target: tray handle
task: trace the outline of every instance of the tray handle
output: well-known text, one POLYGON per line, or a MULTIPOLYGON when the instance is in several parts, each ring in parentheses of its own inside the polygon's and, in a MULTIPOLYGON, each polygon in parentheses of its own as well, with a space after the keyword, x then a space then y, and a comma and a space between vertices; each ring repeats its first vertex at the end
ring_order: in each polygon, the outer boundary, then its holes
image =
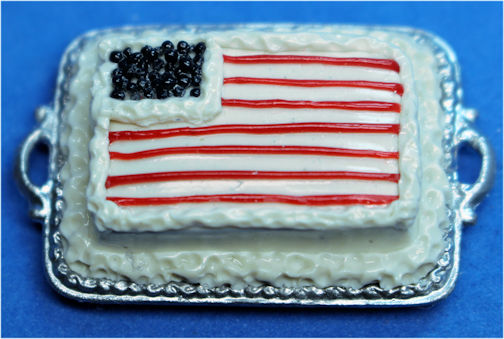
POLYGON ((473 184, 459 183, 459 189, 462 194, 462 199, 459 210, 463 222, 473 224, 477 221, 477 216, 475 210, 480 203, 491 188, 494 181, 496 166, 494 153, 487 138, 481 135, 470 123, 474 121, 477 115, 477 111, 470 109, 466 109, 463 114, 465 122, 461 125, 456 134, 455 143, 458 147, 463 143, 467 143, 481 154, 482 162, 478 178, 473 184))
POLYGON ((32 183, 29 177, 29 162, 31 153, 36 144, 43 142, 47 144, 49 148, 49 159, 51 159, 52 150, 55 143, 55 134, 53 130, 54 124, 54 115, 50 107, 42 106, 37 109, 35 115, 40 124, 40 126, 31 132, 21 145, 19 149, 14 171, 16 180, 20 189, 29 201, 30 207, 30 217, 36 221, 43 222, 45 218, 49 218, 51 207, 51 194, 53 185, 53 181, 50 174, 48 180, 43 185, 39 187, 32 183))

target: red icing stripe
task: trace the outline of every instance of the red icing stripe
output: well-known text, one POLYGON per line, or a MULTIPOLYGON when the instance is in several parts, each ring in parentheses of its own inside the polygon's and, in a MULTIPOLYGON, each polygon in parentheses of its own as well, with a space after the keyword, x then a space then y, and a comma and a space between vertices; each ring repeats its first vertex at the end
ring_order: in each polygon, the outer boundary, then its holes
POLYGON ((369 180, 399 182, 399 174, 387 173, 372 173, 343 171, 327 172, 302 172, 280 171, 180 171, 176 172, 162 172, 115 176, 108 176, 105 187, 108 188, 123 185, 154 182, 176 181, 187 180, 220 180, 233 179, 237 180, 246 179, 252 179, 256 180, 261 179, 305 179, 310 180, 314 179, 331 180, 337 179, 358 180, 369 180))
POLYGON ((338 66, 349 66, 366 67, 391 70, 396 72, 400 72, 400 66, 395 60, 389 59, 361 58, 341 58, 321 56, 282 55, 259 55, 233 56, 223 55, 223 62, 239 64, 291 64, 295 63, 300 64, 322 64, 338 66))
POLYGON ((284 86, 307 87, 342 87, 365 88, 383 90, 391 91, 400 95, 404 94, 404 89, 402 85, 398 83, 377 82, 371 81, 362 81, 358 80, 354 81, 330 80, 311 80, 289 79, 261 78, 245 77, 232 77, 228 78, 224 78, 224 84, 250 84, 269 85, 284 86))
POLYGON ((327 156, 362 157, 393 159, 399 159, 399 152, 387 152, 371 150, 350 149, 326 147, 304 146, 260 146, 252 145, 248 146, 238 145, 223 145, 221 146, 201 146, 177 147, 154 149, 130 153, 110 152, 110 159, 123 160, 131 160, 147 158, 166 155, 187 154, 284 154, 316 155, 327 156))
POLYGON ((300 109, 304 108, 313 109, 336 109, 364 111, 400 112, 401 107, 399 103, 394 103, 374 101, 296 101, 292 101, 279 99, 265 100, 250 100, 228 99, 220 99, 223 106, 243 107, 260 109, 265 108, 277 108, 300 109))
POLYGON ((365 205, 377 205, 388 204, 399 198, 398 196, 380 195, 330 195, 308 196, 273 195, 255 194, 222 194, 218 195, 202 195, 171 197, 157 197, 137 198, 115 197, 107 197, 107 200, 111 201, 121 206, 142 206, 165 205, 184 203, 208 203, 217 202, 240 203, 279 203, 297 205, 325 206, 330 205, 352 205, 356 204, 365 205))
POLYGON ((121 131, 109 132, 109 142, 112 143, 116 141, 152 139, 159 138, 165 138, 181 136, 196 136, 229 133, 251 134, 300 133, 385 133, 398 134, 400 128, 399 124, 376 124, 354 123, 293 123, 291 124, 281 124, 231 125, 217 125, 192 128, 188 127, 157 130, 135 131, 121 131))

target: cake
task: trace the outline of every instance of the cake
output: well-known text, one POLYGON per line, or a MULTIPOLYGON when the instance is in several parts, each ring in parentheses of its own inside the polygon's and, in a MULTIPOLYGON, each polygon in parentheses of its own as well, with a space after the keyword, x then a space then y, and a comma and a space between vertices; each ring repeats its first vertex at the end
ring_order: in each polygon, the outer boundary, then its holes
POLYGON ((113 31, 87 41, 77 62, 78 67, 70 86, 70 104, 64 114, 65 125, 60 144, 69 154, 61 175, 66 203, 60 228, 67 245, 65 256, 70 268, 83 276, 148 283, 182 281, 209 286, 229 285, 236 288, 266 284, 284 287, 315 286, 347 286, 358 288, 373 282, 386 289, 418 281, 433 268, 443 248, 442 231, 447 222, 448 181, 442 166, 443 117, 435 56, 429 49, 398 33, 327 27, 296 29, 274 26, 270 28, 245 27, 231 30, 170 29, 113 31))
MULTIPOLYGON (((193 228, 195 224, 206 227, 333 229, 380 226, 406 228, 413 222, 417 209, 419 188, 416 119, 416 101, 409 62, 399 49, 370 39, 356 38, 327 39, 313 34, 295 34, 216 32, 196 35, 170 35, 173 42, 153 33, 140 38, 125 36, 99 42, 99 59, 102 64, 94 78, 91 114, 96 126, 91 144, 91 179, 89 189, 89 205, 101 230, 128 231, 156 231, 193 228), (155 52, 148 76, 159 78, 171 74, 164 88, 158 87, 156 98, 131 99, 115 98, 112 78, 122 68, 109 60, 112 53, 121 56, 123 51, 139 55, 142 48, 155 52), (188 89, 183 97, 175 96, 182 88, 175 78, 174 71, 191 76, 191 70, 180 69, 178 63, 168 63, 171 53, 179 53, 179 59, 186 55, 189 69, 193 58, 201 63, 197 90, 202 95, 194 98, 188 89), (204 54, 185 53, 180 44, 190 46, 185 40, 205 48, 204 54), (160 70, 151 69, 158 62, 160 70)), ((123 61, 123 69, 147 62, 139 56, 141 61, 132 66, 123 61)), ((155 89, 149 88, 147 94, 154 95, 155 89)))

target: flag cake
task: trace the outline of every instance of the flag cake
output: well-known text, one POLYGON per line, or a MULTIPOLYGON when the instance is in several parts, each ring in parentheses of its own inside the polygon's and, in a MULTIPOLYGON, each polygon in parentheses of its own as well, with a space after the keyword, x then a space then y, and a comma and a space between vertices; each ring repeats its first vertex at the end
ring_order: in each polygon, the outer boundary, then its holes
POLYGON ((249 33, 216 32, 202 34, 150 38, 146 40, 127 38, 100 42, 103 64, 94 77, 92 115, 96 122, 95 135, 91 143, 91 171, 96 180, 91 180, 89 205, 101 230, 128 231, 159 231, 200 227, 327 229, 385 227, 408 228, 416 215, 418 199, 418 163, 415 100, 408 62, 400 50, 379 42, 364 48, 360 38, 332 39, 302 33, 286 35, 270 33, 251 37, 249 33))
POLYGON ((127 28, 91 33, 70 46, 79 50, 72 57, 61 116, 62 126, 58 143, 63 155, 61 172, 62 215, 59 229, 67 268, 82 277, 131 282, 143 286, 176 282, 207 287, 227 286, 234 291, 255 286, 273 286, 281 288, 324 287, 361 288, 371 283, 386 289, 418 282, 434 268, 445 250, 444 238, 449 220, 450 188, 445 168, 443 146, 445 115, 439 101, 442 95, 438 59, 430 46, 398 30, 335 26, 248 25, 227 27, 169 27, 127 28))

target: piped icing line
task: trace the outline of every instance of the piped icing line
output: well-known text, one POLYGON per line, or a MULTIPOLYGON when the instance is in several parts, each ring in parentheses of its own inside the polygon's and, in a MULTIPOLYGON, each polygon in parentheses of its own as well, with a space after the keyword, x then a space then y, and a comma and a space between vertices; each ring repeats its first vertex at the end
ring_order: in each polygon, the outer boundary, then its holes
POLYGON ((344 58, 321 56, 284 55, 257 55, 235 56, 224 55, 223 54, 223 59, 225 63, 246 64, 320 64, 340 66, 344 66, 365 67, 391 70, 399 73, 400 69, 399 65, 395 60, 389 59, 361 58, 344 58))
POLYGON ((262 100, 252 100, 230 99, 226 99, 222 98, 221 101, 222 106, 239 107, 254 108, 258 109, 267 108, 284 108, 293 109, 302 108, 325 109, 337 109, 361 111, 393 112, 400 113, 401 109, 401 105, 397 103, 393 103, 376 101, 317 101, 295 100, 284 100, 280 99, 262 100))
POLYGON ((356 80, 324 80, 302 79, 289 79, 267 78, 241 77, 229 77, 223 79, 223 84, 252 84, 269 85, 284 86, 307 87, 340 87, 363 88, 382 90, 390 91, 399 95, 404 94, 404 87, 399 83, 356 80))
POLYGON ((188 180, 226 180, 231 179, 235 180, 254 179, 274 180, 291 179, 322 180, 354 179, 355 180, 382 181, 388 181, 397 183, 401 175, 393 173, 374 173, 362 172, 340 171, 173 171, 171 172, 165 172, 147 173, 113 176, 108 176, 105 186, 107 189, 115 186, 155 182, 177 181, 188 180))
POLYGON ((178 147, 161 148, 129 153, 115 152, 110 152, 110 160, 131 160, 155 157, 168 155, 187 154, 272 154, 287 155, 291 154, 304 155, 338 156, 343 157, 362 157, 388 159, 399 159, 399 152, 389 152, 370 150, 353 149, 326 147, 287 145, 287 146, 239 145, 219 145, 217 146, 200 146, 178 147))
POLYGON ((129 130, 109 132, 109 142, 137 140, 165 138, 181 136, 196 136, 231 133, 245 134, 308 133, 381 133, 398 134, 400 130, 400 124, 377 124, 355 123, 327 123, 315 122, 313 123, 271 124, 240 124, 218 125, 199 127, 187 127, 167 129, 129 131, 129 130))
POLYGON ((188 203, 208 203, 217 202, 240 203, 278 203, 296 205, 325 206, 330 205, 353 205, 357 204, 364 205, 377 205, 388 204, 398 199, 398 196, 384 195, 366 195, 362 194, 342 195, 293 196, 289 195, 261 194, 217 194, 215 195, 201 195, 170 197, 152 197, 140 198, 118 197, 107 197, 106 199, 120 206, 142 206, 165 205, 188 203))

